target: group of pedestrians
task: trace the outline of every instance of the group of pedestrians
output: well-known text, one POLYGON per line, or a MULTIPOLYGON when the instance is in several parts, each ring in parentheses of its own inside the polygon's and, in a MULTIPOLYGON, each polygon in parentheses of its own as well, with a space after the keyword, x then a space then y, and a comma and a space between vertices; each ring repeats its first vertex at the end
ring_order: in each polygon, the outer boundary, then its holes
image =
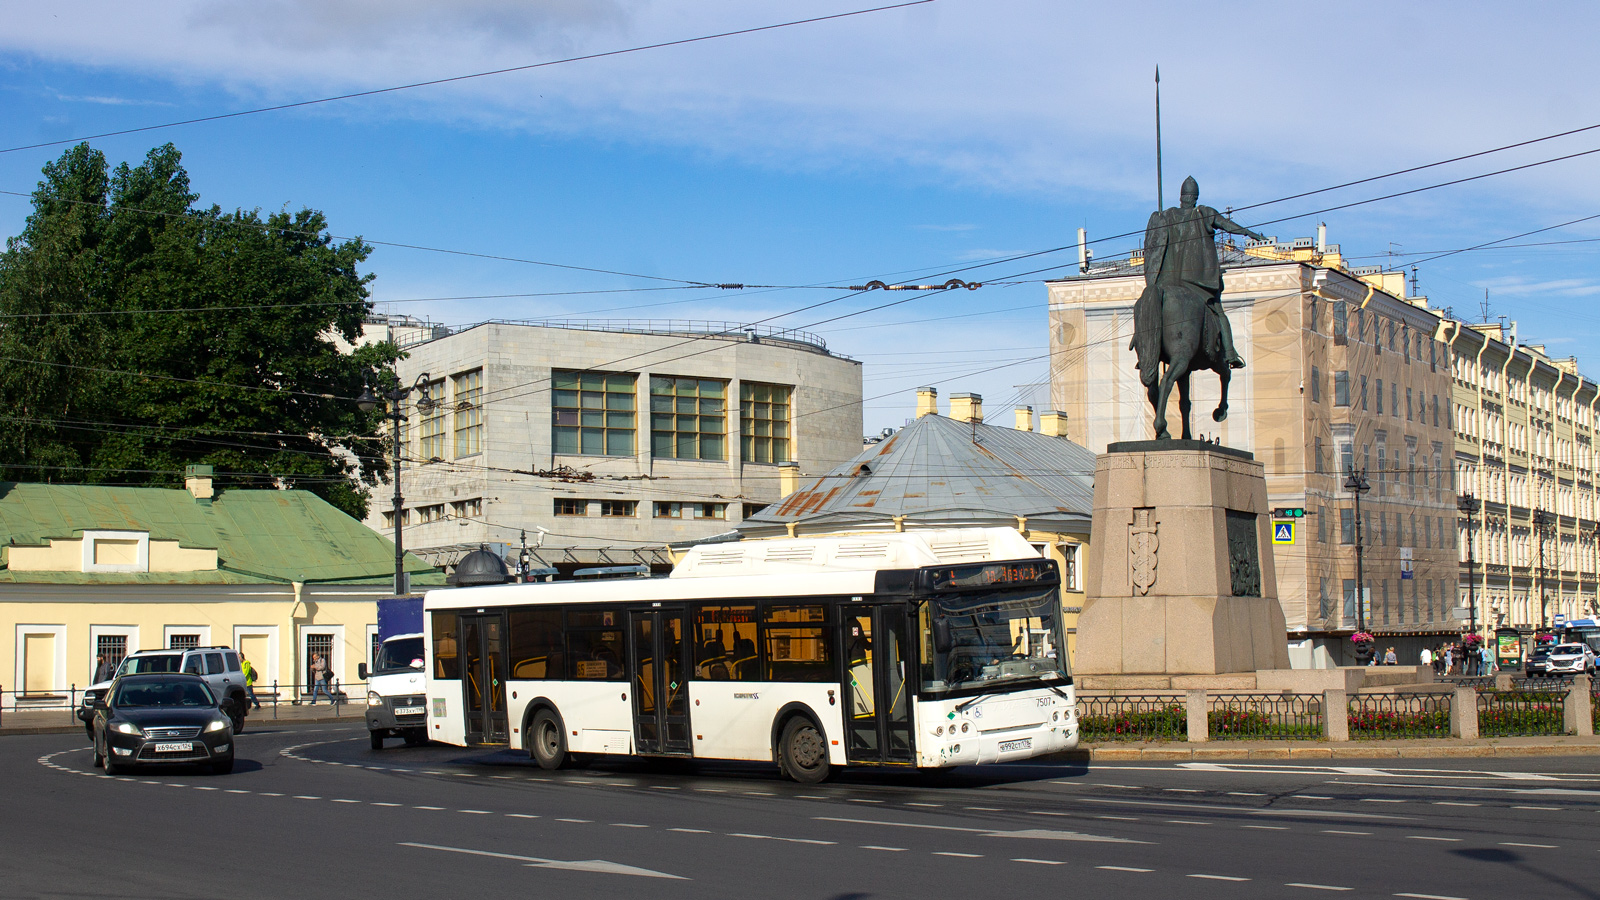
MULTIPOLYGON (((1425 647, 1420 651, 1418 661, 1421 666, 1432 668, 1436 675, 1453 675, 1476 676, 1493 674, 1494 664, 1492 653, 1486 643, 1465 644, 1461 642, 1440 643, 1433 648, 1425 647)), ((1382 665, 1391 666, 1399 664, 1399 656, 1394 646, 1389 646, 1380 654, 1375 653, 1368 665, 1382 665)))

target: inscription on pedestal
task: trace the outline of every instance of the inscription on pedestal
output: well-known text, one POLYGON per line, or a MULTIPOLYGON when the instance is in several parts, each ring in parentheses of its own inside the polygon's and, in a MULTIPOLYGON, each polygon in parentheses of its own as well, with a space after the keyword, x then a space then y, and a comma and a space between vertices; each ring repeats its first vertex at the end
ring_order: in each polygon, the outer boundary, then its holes
POLYGON ((1256 514, 1234 510, 1226 510, 1226 525, 1231 584, 1231 595, 1239 597, 1261 597, 1261 579, 1256 514))

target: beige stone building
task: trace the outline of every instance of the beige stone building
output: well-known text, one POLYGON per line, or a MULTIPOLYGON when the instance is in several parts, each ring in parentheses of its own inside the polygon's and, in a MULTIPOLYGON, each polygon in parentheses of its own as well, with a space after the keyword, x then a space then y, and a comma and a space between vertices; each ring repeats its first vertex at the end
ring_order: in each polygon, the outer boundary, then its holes
MULTIPOLYGON (((496 321, 458 329, 412 329, 397 374, 409 386, 423 375, 435 404, 423 412, 410 397, 402 477, 404 545, 442 567, 485 543, 516 560, 525 531, 532 565, 562 568, 643 564, 662 571, 671 565, 664 546, 725 532, 779 497, 779 465, 794 461, 802 472, 820 472, 858 453, 862 445, 861 364, 829 352, 821 338, 806 333, 727 323, 677 322, 594 322, 526 323, 496 321)), ((390 535, 395 525, 388 497, 377 497, 367 524, 390 535)))
MULTIPOLYGON (((1421 298, 1406 298, 1402 278, 1344 267, 1337 248, 1304 239, 1289 243, 1266 242, 1222 249, 1225 272, 1223 301, 1247 368, 1233 373, 1228 420, 1214 424, 1210 415, 1218 399, 1218 378, 1208 371, 1193 376, 1195 435, 1251 452, 1264 464, 1270 507, 1305 510, 1304 519, 1286 519, 1289 542, 1274 544, 1278 588, 1296 667, 1346 663, 1347 638, 1357 627, 1356 532, 1361 525, 1368 628, 1404 656, 1461 632, 1453 608, 1456 604, 1456 508, 1452 484, 1451 359, 1439 318, 1421 298), (1365 471, 1372 490, 1361 498, 1359 519, 1343 474, 1351 468, 1365 471)), ((1144 287, 1141 257, 1048 284, 1053 405, 1068 415, 1066 435, 1098 454, 1112 441, 1150 439, 1152 417, 1131 350, 1132 307, 1144 287)))
MULTIPOLYGON (((1600 561, 1600 500, 1596 493, 1596 411, 1600 401, 1600 385, 1579 373, 1577 358, 1554 359, 1540 345, 1518 344, 1515 323, 1470 324, 1451 319, 1442 331, 1452 350, 1454 449, 1458 492, 1475 498, 1480 506, 1470 525, 1473 549, 1469 592, 1466 541, 1460 542, 1463 571, 1462 603, 1474 600, 1480 626, 1518 628, 1527 633, 1551 627, 1559 614, 1569 620, 1596 616, 1597 566, 1600 561)), ((1470 527, 1464 516, 1459 526, 1464 539, 1470 527)))

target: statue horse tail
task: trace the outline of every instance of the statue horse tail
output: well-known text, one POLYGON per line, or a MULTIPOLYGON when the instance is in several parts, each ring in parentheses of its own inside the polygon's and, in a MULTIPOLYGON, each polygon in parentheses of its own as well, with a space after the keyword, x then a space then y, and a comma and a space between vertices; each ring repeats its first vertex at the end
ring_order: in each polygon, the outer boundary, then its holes
POLYGON ((1148 285, 1134 305, 1133 316, 1133 336, 1130 342, 1130 349, 1136 352, 1141 382, 1147 388, 1154 387, 1160 379, 1162 355, 1163 333, 1162 299, 1160 289, 1155 285, 1148 285))

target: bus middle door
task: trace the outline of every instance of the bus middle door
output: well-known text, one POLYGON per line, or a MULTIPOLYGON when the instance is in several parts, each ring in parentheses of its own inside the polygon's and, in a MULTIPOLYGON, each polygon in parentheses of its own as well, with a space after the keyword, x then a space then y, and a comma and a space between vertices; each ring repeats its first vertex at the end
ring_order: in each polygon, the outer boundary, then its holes
POLYGON ((630 613, 629 675, 633 696, 634 731, 637 752, 644 754, 689 755, 693 752, 690 737, 684 610, 664 609, 636 610, 630 613))
POLYGON ((462 671, 465 713, 465 741, 469 744, 504 744, 508 742, 508 731, 505 682, 508 664, 508 651, 504 614, 461 615, 461 651, 464 658, 462 671))
POLYGON ((844 671, 843 692, 845 699, 847 758, 853 763, 909 763, 913 761, 910 703, 906 683, 905 636, 907 617, 903 604, 860 605, 841 606, 844 671))

